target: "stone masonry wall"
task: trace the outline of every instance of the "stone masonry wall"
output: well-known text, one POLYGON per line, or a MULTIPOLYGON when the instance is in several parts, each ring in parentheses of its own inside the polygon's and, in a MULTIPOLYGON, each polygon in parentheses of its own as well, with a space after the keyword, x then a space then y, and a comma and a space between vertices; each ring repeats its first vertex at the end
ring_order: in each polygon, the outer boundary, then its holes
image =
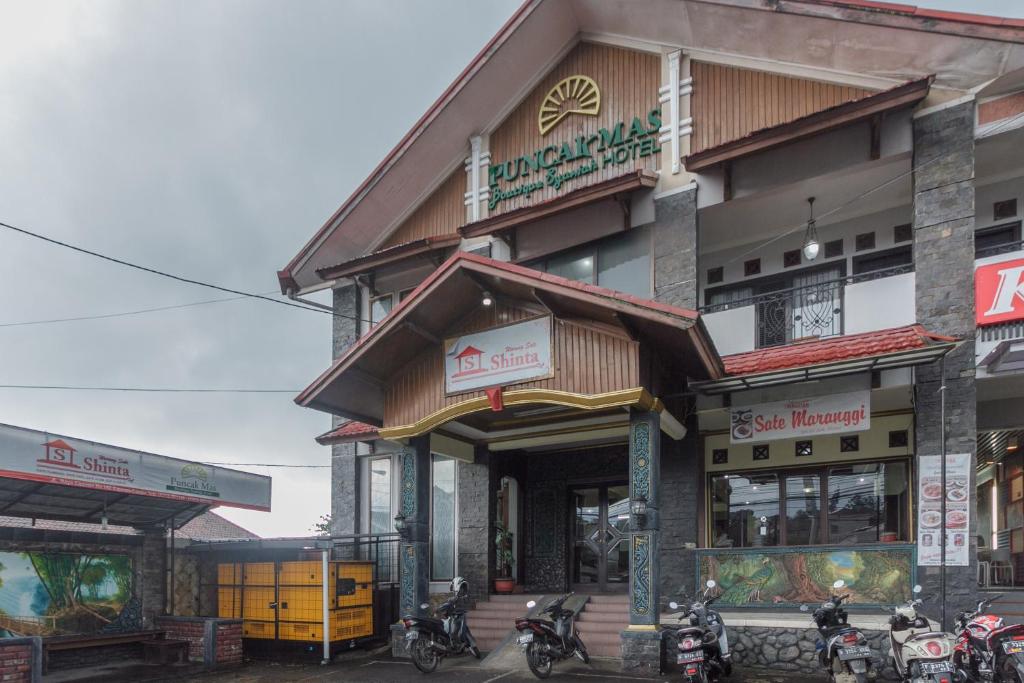
MULTIPOLYGON (((973 290, 974 248, 974 102, 967 102, 914 119, 914 255, 916 274, 916 318, 927 330, 963 340, 962 345, 947 355, 945 363, 946 381, 946 427, 948 453, 976 453, 976 404, 974 342, 975 331, 973 290)), ((915 373, 916 451, 919 455, 939 455, 943 425, 941 421, 940 365, 920 366, 915 373)), ((976 520, 973 514, 969 534, 971 566, 947 568, 947 616, 974 604, 976 592, 976 520)), ((920 568, 919 576, 930 615, 939 618, 939 568, 920 568)), ((972 479, 968 488, 972 510, 976 506, 975 460, 970 468, 972 479)))
POLYGON ((696 551, 685 548, 688 543, 696 544, 698 540, 697 514, 700 503, 699 494, 699 436, 696 424, 687 424, 687 436, 679 443, 663 434, 660 470, 661 476, 660 508, 661 514, 661 541, 659 554, 660 570, 660 592, 663 606, 672 600, 679 600, 683 594, 691 595, 696 583, 696 551))
POLYGON ((167 638, 187 641, 189 645, 188 657, 190 661, 202 662, 209 667, 220 667, 240 664, 243 660, 242 629, 242 621, 238 619, 163 616, 156 619, 157 628, 167 631, 167 638))
MULTIPOLYGON (((355 444, 338 444, 331 447, 331 532, 336 535, 353 534, 359 531, 358 468, 355 444)), ((332 358, 337 358, 358 339, 359 294, 355 284, 333 290, 333 307, 334 313, 332 335, 332 358)), ((344 420, 334 417, 332 426, 336 427, 344 420)))
POLYGON ((0 681, 7 683, 36 683, 41 680, 41 640, 38 636, 30 638, 16 638, 0 640, 0 681))
POLYGON ((696 187, 655 200, 655 220, 653 224, 654 299, 672 305, 695 310, 697 306, 697 257, 698 249, 696 187))
POLYGON ((490 467, 490 458, 486 448, 477 448, 475 463, 459 462, 457 475, 458 497, 458 572, 468 581, 473 599, 480 599, 488 594, 494 565, 492 535, 495 512, 490 493, 498 488, 494 478, 494 468, 490 467))

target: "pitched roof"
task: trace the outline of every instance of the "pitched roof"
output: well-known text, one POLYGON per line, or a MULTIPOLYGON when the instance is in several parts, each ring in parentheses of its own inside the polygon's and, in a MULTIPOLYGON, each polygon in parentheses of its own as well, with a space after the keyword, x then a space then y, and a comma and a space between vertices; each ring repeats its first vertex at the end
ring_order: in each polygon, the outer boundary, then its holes
POLYGON ((198 541, 221 540, 254 539, 260 538, 258 535, 223 517, 211 511, 207 511, 187 523, 177 531, 175 535, 198 541))
POLYGON ((928 332, 920 324, 901 327, 771 347, 738 354, 729 355, 722 358, 727 375, 742 375, 760 373, 856 359, 923 348, 933 341, 954 342, 955 338, 928 332))
POLYGON ((351 420, 344 423, 335 429, 316 437, 316 441, 322 445, 327 445, 352 442, 352 441, 373 440, 377 437, 378 431, 377 427, 359 421, 351 420))

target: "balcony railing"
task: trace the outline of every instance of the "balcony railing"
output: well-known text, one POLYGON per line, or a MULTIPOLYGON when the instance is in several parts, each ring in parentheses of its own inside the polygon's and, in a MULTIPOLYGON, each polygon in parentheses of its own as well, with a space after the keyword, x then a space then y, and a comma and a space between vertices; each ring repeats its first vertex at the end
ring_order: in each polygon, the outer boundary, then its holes
POLYGON ((978 249, 975 250, 975 258, 977 259, 1004 254, 1024 250, 1024 240, 1019 241, 1015 241, 978 249))
POLYGON ((726 302, 704 306, 700 312, 708 314, 751 306, 755 308, 756 349, 786 344, 800 339, 829 337, 844 334, 844 295, 846 286, 878 279, 913 272, 913 264, 902 264, 893 267, 786 289, 776 290, 726 302))

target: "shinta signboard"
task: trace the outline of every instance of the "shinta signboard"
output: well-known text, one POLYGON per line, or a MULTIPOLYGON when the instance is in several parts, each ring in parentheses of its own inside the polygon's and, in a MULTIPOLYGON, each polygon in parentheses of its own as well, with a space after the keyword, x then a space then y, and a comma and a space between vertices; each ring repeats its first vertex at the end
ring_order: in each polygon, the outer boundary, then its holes
POLYGON ((265 476, 193 462, 7 425, 0 425, 0 477, 5 477, 127 494, 145 495, 215 506, 227 506, 267 511, 271 510, 271 479, 265 476))
POLYGON ((1024 259, 1013 259, 1006 261, 979 266, 975 271, 976 323, 980 326, 1024 319, 1024 259))
POLYGON ((447 394, 462 393, 481 388, 512 384, 552 376, 552 329, 550 316, 544 316, 445 340, 445 385, 447 394))
POLYGON ((746 406, 731 407, 730 440, 732 444, 755 443, 780 439, 848 432, 865 431, 870 429, 870 389, 817 397, 803 398, 746 406))

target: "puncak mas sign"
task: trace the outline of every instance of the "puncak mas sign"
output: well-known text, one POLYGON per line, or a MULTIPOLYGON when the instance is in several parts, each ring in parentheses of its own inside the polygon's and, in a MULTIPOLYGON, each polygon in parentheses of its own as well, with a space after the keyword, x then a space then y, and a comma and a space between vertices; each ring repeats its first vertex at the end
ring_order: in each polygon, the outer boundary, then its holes
POLYGON ((731 409, 730 432, 730 443, 751 443, 798 437, 847 432, 864 431, 870 429, 870 390, 859 391, 746 406, 736 406, 731 409))
POLYGON ((976 321, 979 326, 1024 319, 1024 259, 1015 259, 981 266, 975 270, 976 321))
POLYGON ((552 332, 550 315, 445 340, 445 384, 447 394, 460 393, 482 388, 505 385, 552 376, 552 332))
POLYGON ((559 190, 569 181, 595 173, 609 166, 618 166, 661 152, 658 136, 662 123, 660 108, 649 110, 645 118, 634 116, 631 122, 620 121, 607 128, 600 128, 596 134, 582 135, 540 148, 511 160, 492 162, 487 173, 490 191, 488 206, 492 211, 503 201, 531 194, 547 187, 559 190))

